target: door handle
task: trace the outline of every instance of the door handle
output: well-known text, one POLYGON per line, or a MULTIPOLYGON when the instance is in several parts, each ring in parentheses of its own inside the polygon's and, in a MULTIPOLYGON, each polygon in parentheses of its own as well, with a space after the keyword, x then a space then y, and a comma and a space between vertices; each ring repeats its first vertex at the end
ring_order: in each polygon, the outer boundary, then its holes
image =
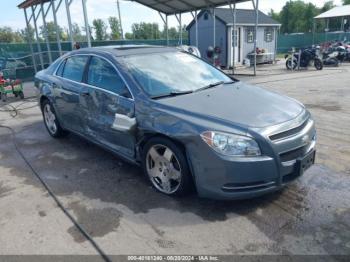
POLYGON ((90 96, 90 92, 88 91, 82 91, 80 94, 83 96, 88 97, 86 96, 90 96))

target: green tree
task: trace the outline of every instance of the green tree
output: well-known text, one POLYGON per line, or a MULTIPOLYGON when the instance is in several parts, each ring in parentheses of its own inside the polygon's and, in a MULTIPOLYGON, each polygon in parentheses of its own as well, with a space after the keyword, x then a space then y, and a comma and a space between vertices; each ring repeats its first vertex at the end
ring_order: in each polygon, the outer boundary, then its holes
MULTIPOLYGON (((178 37, 178 30, 174 27, 172 27, 168 29, 169 39, 177 39, 178 37)), ((167 35, 166 32, 166 28, 164 28, 162 35, 163 38, 165 39, 167 35)))
POLYGON ((322 8, 321 7, 320 13, 323 13, 335 7, 334 2, 335 1, 328 1, 326 2, 325 2, 322 8))
MULTIPOLYGON (((321 10, 317 8, 314 4, 310 3, 306 3, 300 0, 294 1, 288 1, 282 9, 280 13, 278 14, 272 11, 270 13, 271 16, 282 24, 281 28, 281 32, 284 33, 307 32, 311 32, 313 27, 313 18, 319 14, 320 14, 321 10)), ((331 5, 332 0, 326 3, 326 8, 331 5)))
POLYGON ((350 4, 350 0, 343 0, 343 5, 349 5, 350 4))
POLYGON ((31 42, 34 42, 35 40, 35 29, 30 25, 29 24, 28 30, 27 32, 27 28, 23 29, 20 30, 20 34, 23 40, 27 42, 29 41, 27 40, 31 40, 31 42), (28 31, 29 33, 29 39, 28 36, 28 31))
POLYGON ((271 9, 268 15, 273 19, 277 21, 280 21, 280 17, 279 13, 277 13, 272 9, 271 9))
POLYGON ((14 42, 14 33, 12 29, 13 28, 8 27, 4 26, 6 27, 0 27, 0 42, 3 43, 9 43, 14 42))
POLYGON ((86 40, 86 38, 82 33, 80 26, 76 23, 73 23, 72 26, 72 32, 73 38, 75 42, 81 42, 86 40))
MULTIPOLYGON (((92 30, 94 28, 89 25, 89 29, 88 29, 91 40, 94 40, 94 38, 92 34, 92 30)), ((87 31, 85 26, 83 26, 82 29, 83 33, 84 31, 85 33, 84 39, 86 40, 86 36, 88 32, 87 31)))
POLYGON ((107 33, 107 26, 103 20, 101 19, 94 19, 93 22, 93 27, 95 31, 95 39, 98 41, 102 41, 106 40, 108 36, 107 33))
POLYGON ((319 14, 319 10, 316 7, 316 6, 310 3, 309 3, 306 8, 304 12, 304 25, 303 32, 312 32, 313 30, 314 21, 314 17, 318 15, 319 14))
MULTIPOLYGON (((48 39, 50 42, 54 42, 57 40, 56 36, 56 32, 58 29, 58 33, 61 40, 66 41, 67 39, 66 35, 65 35, 63 30, 58 24, 57 28, 54 23, 54 22, 51 21, 46 23, 46 27, 48 38, 48 39)), ((41 37, 45 39, 45 30, 44 26, 40 26, 40 33, 41 37)))
POLYGON ((109 19, 108 20, 111 31, 111 37, 109 37, 113 40, 117 40, 121 38, 121 26, 119 20, 115 17, 109 17, 109 19))
POLYGON ((162 34, 159 29, 159 25, 156 23, 148 23, 142 22, 140 23, 134 23, 132 26, 132 33, 134 37, 134 39, 160 39, 162 36, 162 34))
POLYGON ((134 37, 133 33, 128 32, 126 33, 125 34, 125 39, 132 40, 130 39, 134 39, 134 37))
POLYGON ((27 38, 24 38, 20 30, 18 30, 14 32, 13 41, 13 42, 17 43, 21 43, 25 42, 25 39, 27 38))

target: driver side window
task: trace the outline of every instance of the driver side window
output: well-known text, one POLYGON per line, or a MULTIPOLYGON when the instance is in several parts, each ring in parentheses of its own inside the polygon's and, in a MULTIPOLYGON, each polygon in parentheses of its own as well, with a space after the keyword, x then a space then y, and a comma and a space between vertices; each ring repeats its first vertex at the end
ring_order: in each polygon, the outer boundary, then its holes
POLYGON ((115 69, 110 63, 103 59, 98 57, 92 57, 90 63, 87 78, 87 84, 104 89, 105 90, 115 93, 119 95, 127 98, 131 98, 131 95, 123 80, 121 78, 118 73, 115 69))

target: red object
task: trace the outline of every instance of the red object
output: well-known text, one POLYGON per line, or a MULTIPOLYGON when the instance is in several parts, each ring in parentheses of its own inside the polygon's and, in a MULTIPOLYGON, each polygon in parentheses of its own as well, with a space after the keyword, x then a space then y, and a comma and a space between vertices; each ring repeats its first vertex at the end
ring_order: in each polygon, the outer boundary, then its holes
POLYGON ((4 76, 0 75, 0 83, 3 84, 7 81, 2 77, 4 76))

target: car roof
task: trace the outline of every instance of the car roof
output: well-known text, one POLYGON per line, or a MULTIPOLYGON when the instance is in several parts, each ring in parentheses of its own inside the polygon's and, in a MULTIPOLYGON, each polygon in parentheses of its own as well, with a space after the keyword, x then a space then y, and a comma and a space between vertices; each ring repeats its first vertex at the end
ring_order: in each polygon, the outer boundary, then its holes
POLYGON ((175 47, 158 46, 148 45, 116 45, 112 46, 105 46, 88 48, 84 48, 77 50, 73 51, 72 53, 76 54, 83 53, 81 54, 92 53, 108 53, 118 57, 123 56, 135 55, 142 54, 158 53, 167 52, 174 52, 179 51, 179 49, 175 47))

